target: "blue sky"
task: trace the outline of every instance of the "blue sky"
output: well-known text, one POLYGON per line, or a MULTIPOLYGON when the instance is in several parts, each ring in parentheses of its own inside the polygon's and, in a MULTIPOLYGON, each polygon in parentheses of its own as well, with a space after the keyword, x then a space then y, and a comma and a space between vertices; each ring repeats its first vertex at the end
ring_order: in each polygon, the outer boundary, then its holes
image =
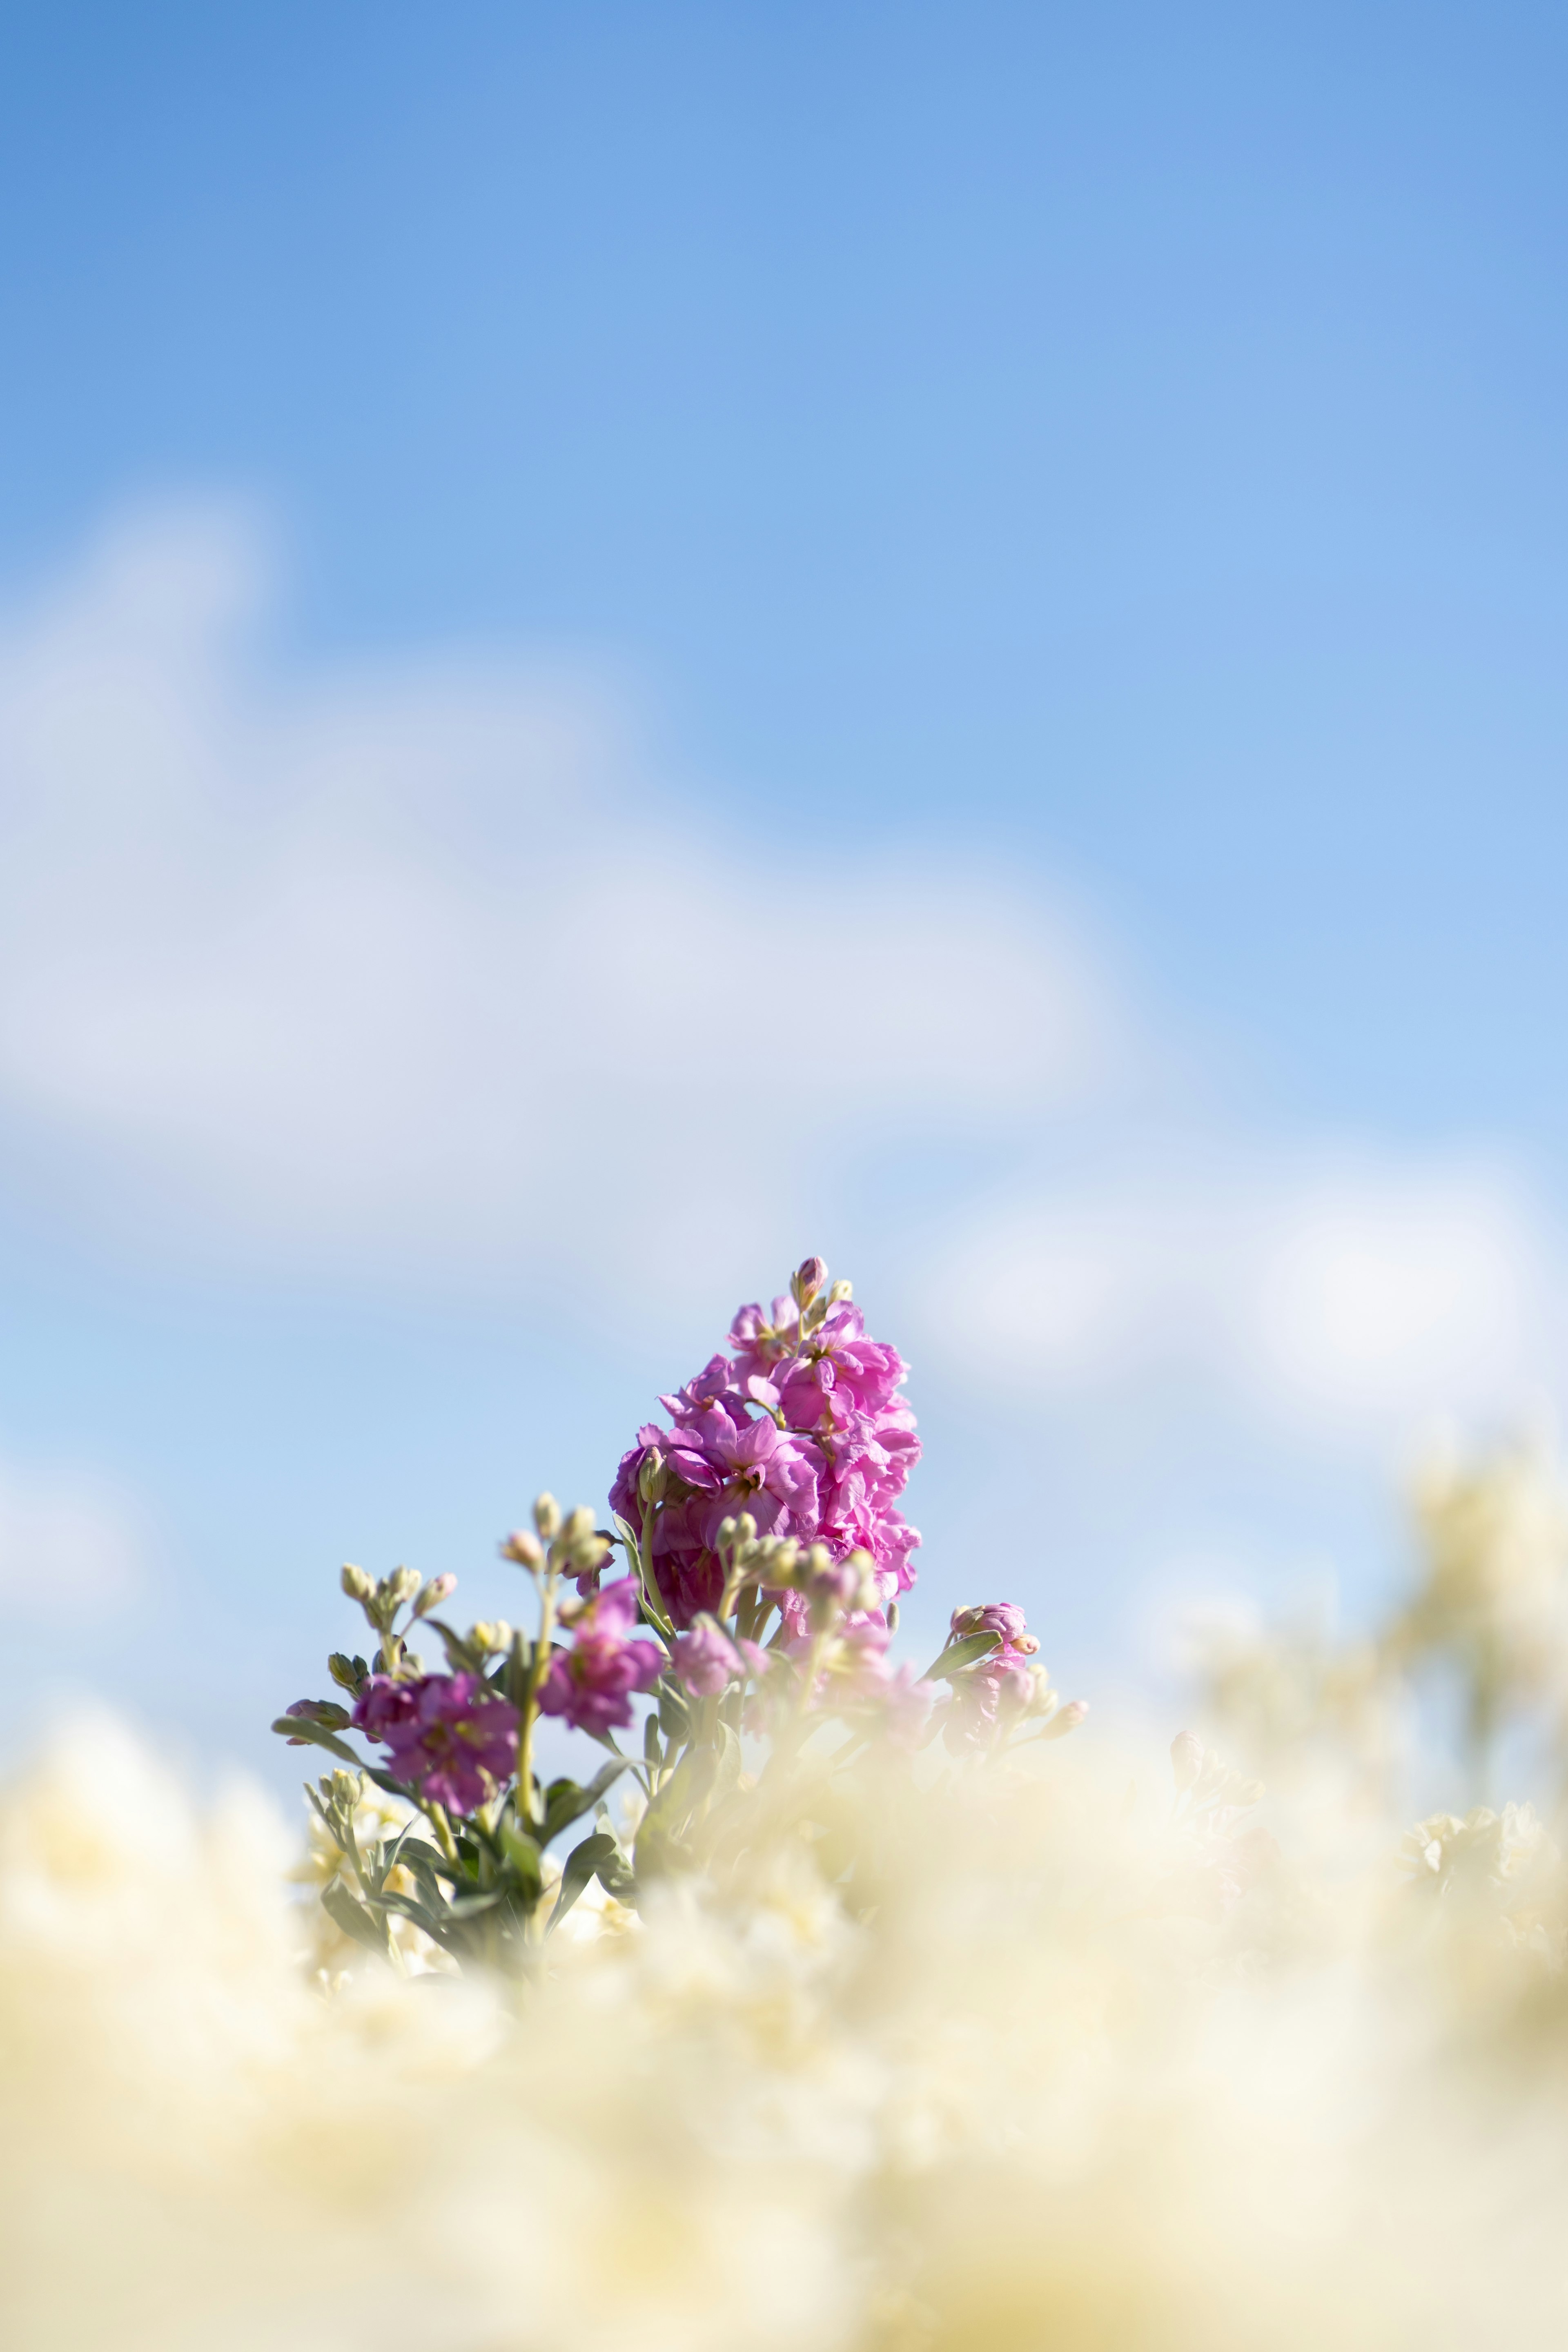
POLYGON ((1545 8, 543 7, 188 9, 13 11, 0 89, 0 748, 9 945, 0 982, 0 1576, 37 1706, 80 1675, 260 1764, 249 1716, 321 1646, 310 1605, 342 1556, 457 1568, 496 1604, 486 1549, 542 1479, 596 1494, 626 1432, 734 1302, 826 1241, 921 1368, 931 1617, 984 1571, 1026 1589, 1059 1674, 1125 1672, 1151 1593, 1223 1575, 1266 1591, 1336 1559, 1354 1594, 1395 1570, 1390 1476, 1444 1382, 1467 1418, 1522 1412, 1563 1368, 1565 614, 1563 26, 1545 8), (552 892, 544 1010, 501 1019, 509 898, 525 971, 537 875, 552 892), (630 1103, 666 1141, 647 1215, 608 1165, 630 1103), (58 674, 71 749, 31 727, 28 679, 58 674), (1373 1286, 1374 1364, 1321 1302, 1373 1286), (600 938, 577 902, 607 856, 616 908, 600 938), (507 1187, 496 1165, 529 1150, 574 1169, 507 1187), (400 920, 420 954, 377 963, 400 920), (587 1139, 554 1143, 568 1098, 587 1139))

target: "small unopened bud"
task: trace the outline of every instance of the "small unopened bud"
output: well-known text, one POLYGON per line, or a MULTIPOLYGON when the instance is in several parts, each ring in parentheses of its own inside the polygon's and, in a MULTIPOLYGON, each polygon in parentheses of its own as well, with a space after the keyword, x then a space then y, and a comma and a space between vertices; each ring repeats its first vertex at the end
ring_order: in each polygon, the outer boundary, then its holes
POLYGON ((332 1678, 339 1685, 357 1694, 365 1671, 363 1660, 357 1660, 341 1653, 330 1654, 328 1661, 329 1671, 332 1678))
POLYGON ((483 1621, 470 1629, 469 1640, 473 1647, 486 1653, 497 1653, 510 1649, 512 1637, 512 1630, 506 1621, 483 1621))
POLYGON ((293 1703, 285 1711, 289 1717, 301 1718, 313 1722, 327 1729, 334 1731, 349 1727, 351 1718, 347 1711, 336 1703, 325 1701, 303 1700, 293 1703))
POLYGON ((719 1525, 717 1535, 719 1544, 726 1549, 733 1545, 739 1534, 739 1522, 733 1516, 727 1516, 719 1525))
POLYGON ((1026 1632, 1013 1637, 1011 1647, 1016 1653, 1025 1655, 1034 1655, 1037 1654, 1040 1646, 1037 1637, 1026 1632))
POLYGON ((819 1543, 812 1543, 805 1555, 805 1565, 807 1572, 814 1577, 823 1577, 833 1565, 830 1552, 826 1545, 819 1543))
POLYGON ((820 1257, 813 1256, 804 1261, 792 1278, 791 1285, 792 1293, 797 1304, 803 1307, 809 1304, 820 1291, 826 1278, 826 1265, 820 1257))
POLYGON ((333 1801, 346 1811, 357 1807, 363 1798, 364 1784, 363 1775, 341 1769, 331 1774, 331 1793, 333 1801))
POLYGON ((658 1448, 650 1446, 645 1454, 638 1472, 637 1486, 639 1497, 645 1505, 653 1505, 662 1500, 668 1485, 668 1473, 664 1455, 658 1448))
POLYGON ((569 1546, 574 1546, 582 1543, 595 1532, 595 1515, 588 1506, 580 1506, 573 1510, 565 1521, 562 1532, 563 1540, 569 1546))
POLYGON ((751 1513, 742 1513, 736 1523, 736 1534, 742 1544, 755 1544, 757 1538, 757 1522, 751 1513))
POLYGON ((889 1634, 896 1635, 899 1630, 900 1613, 897 1599, 890 1599, 886 1604, 885 1614, 889 1634))
POLYGON ((1170 1752, 1173 1777, 1177 1792, 1184 1792, 1196 1782, 1202 1769, 1205 1753, 1201 1741, 1191 1731, 1182 1731, 1172 1742, 1170 1752))
POLYGON ((853 1297, 853 1286, 850 1280, 841 1278, 833 1284, 828 1294, 828 1306, 833 1307, 847 1302, 853 1297))
POLYGON ((798 1580, 800 1548, 795 1538, 771 1539, 761 1547, 757 1571, 758 1580, 764 1590, 781 1591, 794 1588, 798 1580))
POLYGON ((455 1574, 446 1573, 427 1581, 417 1595, 413 1614, 416 1619, 423 1618, 433 1609, 442 1604, 457 1588, 458 1580, 455 1574))
POLYGON ((341 1572, 341 1586, 345 1594, 359 1602, 363 1603, 372 1598, 375 1590, 374 1580, 363 1569, 353 1564, 344 1564, 341 1572))
POLYGON ((395 1605, 400 1605, 413 1598, 419 1591, 421 1580, 416 1570, 401 1565, 384 1580, 384 1589, 386 1598, 395 1605))
POLYGON ((1040 1736, 1047 1740, 1067 1736, 1080 1727, 1089 1712, 1089 1702, 1075 1700, 1065 1704, 1045 1725, 1040 1736))
POLYGON ((520 1529, 511 1531, 499 1548, 502 1558, 531 1570, 536 1570, 542 1566, 544 1556, 543 1546, 532 1530, 520 1529))
POLYGON ((537 1498, 533 1507, 533 1517, 539 1536, 546 1542, 552 1540, 559 1531, 561 1525, 561 1514, 559 1506, 553 1496, 546 1491, 537 1498))

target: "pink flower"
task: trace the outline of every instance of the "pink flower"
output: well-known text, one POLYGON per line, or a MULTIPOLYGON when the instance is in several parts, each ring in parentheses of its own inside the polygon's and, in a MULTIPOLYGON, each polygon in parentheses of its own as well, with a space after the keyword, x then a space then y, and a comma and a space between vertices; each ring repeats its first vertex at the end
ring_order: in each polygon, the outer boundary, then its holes
POLYGON ((699 1615, 690 1629, 677 1635, 673 1646, 674 1669, 685 1688, 694 1696, 710 1696, 723 1690, 731 1681, 765 1672, 770 1662, 767 1653, 754 1642, 732 1639, 711 1615, 699 1615))
MULTIPOLYGON (((646 1427, 622 1462, 611 1497, 614 1507, 643 1535, 646 1511, 638 1482, 652 1454, 666 1482, 653 1516, 652 1557, 661 1592, 678 1627, 718 1607, 724 1581, 712 1550, 721 1520, 749 1511, 760 1532, 822 1542, 838 1561, 858 1549, 871 1554, 884 1600, 912 1586, 919 1536, 896 1507, 921 1451, 912 1412, 900 1393, 907 1370, 896 1349, 868 1338, 859 1309, 843 1301, 803 1339, 796 1302, 781 1296, 766 1315, 755 1303, 740 1308, 731 1328, 731 1359, 716 1355, 688 1386, 661 1399, 674 1427, 646 1427)), ((826 1275, 814 1260, 799 1279, 826 1275)))
POLYGON ((1005 1656, 1028 1656, 1038 1651, 1038 1639, 1027 1633, 1025 1611, 1016 1604, 1003 1601, 971 1606, 953 1611, 950 1622, 950 1640, 955 1642, 984 1631, 994 1633, 1000 1637, 997 1648, 982 1664, 1005 1656))
POLYGON ((362 1687, 353 1710, 353 1725, 376 1741, 389 1742, 397 1729, 417 1719, 419 1684, 395 1680, 383 1673, 369 1676, 362 1687))
POLYGON ((690 1391, 663 1401, 682 1413, 673 1432, 649 1426, 638 1432, 638 1444, 624 1457, 611 1496, 612 1507, 642 1535, 646 1518, 639 1484, 648 1455, 656 1454, 665 1473, 664 1497, 655 1515, 651 1557, 662 1596, 676 1626, 687 1626, 699 1612, 717 1610, 724 1578, 714 1551, 722 1520, 749 1512, 761 1534, 811 1536, 818 1521, 816 1478, 820 1455, 809 1441, 778 1429, 770 1417, 751 1421, 739 1397, 710 1398, 688 1406, 690 1391))
POLYGON ((467 1673, 395 1683, 382 1675, 370 1679, 353 1710, 355 1725, 389 1748, 388 1771, 455 1815, 471 1814, 516 1768, 519 1712, 476 1674, 467 1673))
POLYGON ((553 1654, 537 1699, 542 1712, 561 1717, 574 1727, 598 1736, 632 1723, 631 1693, 651 1689, 664 1664, 662 1654, 649 1640, 626 1638, 638 1619, 639 1599, 636 1580, 628 1577, 602 1590, 575 1607, 573 1617, 574 1637, 572 1649, 553 1654))
POLYGON ((943 1727, 944 1742, 951 1749, 991 1748, 1008 1723, 1022 1716, 1035 1696, 1035 1678, 1026 1656, 1001 1649, 986 1654, 973 1665, 951 1677, 952 1698, 943 1727))
MULTIPOLYGON (((892 1636, 884 1620, 868 1615, 845 1622, 830 1649, 812 1697, 814 1706, 827 1711, 859 1717, 868 1715, 897 1745, 918 1746, 938 1693, 934 1684, 918 1679, 912 1665, 891 1666, 888 1654, 892 1636)), ((809 1653, 808 1640, 789 1645, 798 1658, 809 1653)))

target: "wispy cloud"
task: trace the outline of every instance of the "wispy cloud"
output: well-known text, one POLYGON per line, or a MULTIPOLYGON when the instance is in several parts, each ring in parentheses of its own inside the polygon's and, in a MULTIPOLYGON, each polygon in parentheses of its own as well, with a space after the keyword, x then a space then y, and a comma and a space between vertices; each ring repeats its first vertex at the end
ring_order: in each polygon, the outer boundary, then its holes
POLYGON ((1567 1312, 1558 1241, 1517 1171, 1498 1162, 1263 1136, 1172 1095, 1184 1042, 1138 1007, 1106 947, 1029 877, 931 854, 820 865, 783 807, 729 822, 659 782, 613 685, 587 672, 454 656, 310 669, 268 659, 269 543, 254 517, 213 509, 155 511, 123 523, 0 625, 0 1109, 14 1165, 81 1215, 146 1243, 346 1279, 612 1297, 649 1323, 699 1268, 715 1297, 751 1288, 806 1244, 880 1259, 931 1349, 998 1395, 1065 1399, 1205 1383, 1220 1413, 1378 1444, 1434 1407, 1508 1411, 1560 1369, 1567 1312))
POLYGON ((650 782, 607 689, 562 673, 449 659, 300 676, 268 669, 257 648, 269 584, 264 536, 234 514, 152 514, 116 531, 0 634, 0 1108, 33 1163, 96 1214, 311 1265, 510 1283, 584 1276, 658 1293, 660 1267, 781 1262, 831 1205, 845 1160, 1003 1134, 1101 1092, 1130 1053, 1115 990, 1063 915, 990 870, 887 858, 824 873, 780 810, 758 834, 723 830, 650 782))
POLYGON ((141 1584, 142 1546, 130 1505, 90 1471, 35 1464, 0 1456, 0 1596, 10 1617, 62 1625, 89 1608, 96 1613, 122 1605, 132 1598, 141 1584))
POLYGON ((1205 1382, 1226 1412, 1261 1415, 1313 1438, 1388 1441, 1445 1411, 1476 1417, 1515 1412, 1562 1372, 1568 1290, 1551 1223, 1509 1166, 1474 1160, 1300 1148, 1293 1154, 1215 1137, 1198 1157, 1144 1141, 1134 1173, 1123 1157, 1102 1164, 1092 1185, 1055 1183, 971 1212, 944 1250, 934 1288, 933 1327, 979 1378, 1037 1399, 1205 1382))

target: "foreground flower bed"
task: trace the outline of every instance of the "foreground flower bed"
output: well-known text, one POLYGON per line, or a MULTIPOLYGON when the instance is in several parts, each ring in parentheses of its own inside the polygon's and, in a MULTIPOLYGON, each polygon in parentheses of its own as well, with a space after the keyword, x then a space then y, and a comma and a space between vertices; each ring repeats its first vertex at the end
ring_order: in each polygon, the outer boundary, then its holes
MULTIPOLYGON (((6 2346, 171 2351, 323 2346, 536 2352, 1004 2352, 1561 2345, 1568 2326, 1558 2219, 1567 2184, 1568 1877, 1528 1808, 1404 1822, 1386 1804, 1380 1695, 1433 1612, 1409 1612, 1381 1658, 1288 1644, 1230 1651, 1211 1674, 1211 1705, 1253 1754, 1273 1746, 1269 1794, 1188 1731, 1169 1746, 1041 1737, 1063 1719, 1019 1612, 1002 1601, 964 1610, 929 1675, 891 1663, 889 1616, 912 1567, 893 1492, 826 1477, 773 1358, 765 1423, 688 1390, 623 1465, 616 1537, 551 1510, 512 1544, 533 1629, 446 1627, 440 1672, 408 1645, 452 1594, 363 1580, 379 1656, 336 1653, 342 1697, 279 1719, 289 1737, 366 1748, 364 1764, 323 1757, 308 1857, 268 1803, 242 1795, 204 1811, 113 1725, 78 1725, 0 1798, 0 2154, 6 2346), (529 1741, 541 1712, 573 1720, 608 1775, 536 1783, 529 1741)), ((1451 1541, 1439 1564, 1495 1691, 1497 1642, 1476 1634, 1487 1575, 1458 1577, 1451 1541)), ((1502 1596, 1521 1640, 1518 1577, 1502 1596)))

